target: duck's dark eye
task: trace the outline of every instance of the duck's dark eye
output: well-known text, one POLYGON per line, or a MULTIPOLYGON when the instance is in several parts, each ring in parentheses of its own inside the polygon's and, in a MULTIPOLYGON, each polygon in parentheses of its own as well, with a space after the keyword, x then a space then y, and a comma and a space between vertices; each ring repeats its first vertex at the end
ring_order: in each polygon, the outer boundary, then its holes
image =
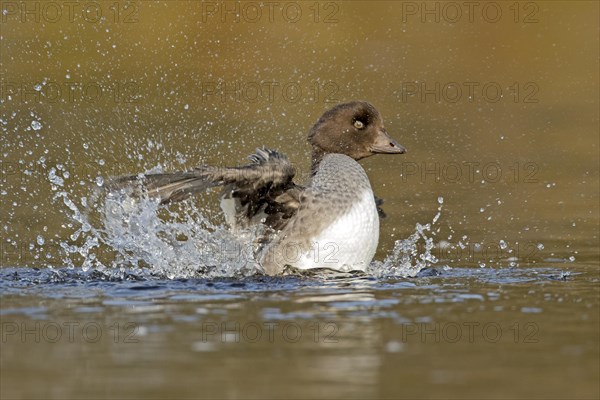
POLYGON ((359 129, 363 129, 365 125, 362 121, 358 120, 356 120, 353 125, 354 125, 355 128, 359 129))

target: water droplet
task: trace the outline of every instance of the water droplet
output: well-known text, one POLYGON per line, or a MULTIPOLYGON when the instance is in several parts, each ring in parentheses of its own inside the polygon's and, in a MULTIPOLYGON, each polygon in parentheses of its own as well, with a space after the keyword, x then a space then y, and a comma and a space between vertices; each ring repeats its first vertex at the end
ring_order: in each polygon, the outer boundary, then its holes
POLYGON ((444 198, 440 196, 437 200, 439 204, 443 204, 444 200, 444 198))
POLYGON ((96 177, 96 182, 97 186, 102 187, 104 183, 104 179, 100 176, 96 177))
POLYGON ((404 344, 400 342, 396 341, 391 341, 386 344, 385 348, 386 352, 391 353, 397 353, 403 351, 404 348, 404 344))
POLYGON ((540 244, 537 244, 537 248, 540 250, 543 250, 544 249, 544 245, 542 243, 538 243, 540 244))
POLYGON ((573 262, 577 259, 573 256, 570 256, 569 259, 570 262, 573 262))
POLYGON ((40 235, 38 235, 36 240, 37 244, 41 246, 44 245, 45 241, 43 237, 40 235))
POLYGON ((51 183, 58 186, 63 186, 64 182, 64 180, 55 173, 57 172, 55 168, 51 168, 48 174, 48 178, 51 183))
POLYGON ((42 124, 39 122, 34 120, 34 121, 31 122, 31 128, 36 131, 41 129, 42 128, 42 124))
POLYGON ((506 242, 504 240, 500 240, 499 243, 500 248, 503 250, 507 248, 508 247, 506 242))

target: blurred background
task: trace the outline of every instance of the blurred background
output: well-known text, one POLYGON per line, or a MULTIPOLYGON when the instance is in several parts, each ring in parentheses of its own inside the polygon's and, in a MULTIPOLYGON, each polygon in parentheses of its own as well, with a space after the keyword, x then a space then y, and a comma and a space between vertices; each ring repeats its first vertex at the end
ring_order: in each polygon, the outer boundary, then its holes
MULTIPOLYGON (((375 323, 361 307, 321 309, 327 316, 342 314, 339 327, 353 332, 341 347, 271 347, 255 349, 241 362, 237 351, 200 353, 206 362, 204 373, 218 379, 202 393, 218 397, 264 396, 266 392, 297 397, 394 396, 399 375, 410 396, 548 396, 592 398, 597 396, 598 316, 597 282, 599 219, 599 3, 595 1, 471 2, 325 1, 278 2, 188 1, 120 1, 2 1, 0 20, 0 267, 62 267, 62 242, 82 244, 69 236, 80 228, 65 197, 80 205, 109 177, 153 170, 182 170, 203 163, 238 166, 258 147, 266 145, 286 153, 298 167, 301 182, 309 168, 308 130, 325 110, 340 102, 360 99, 372 102, 382 112, 388 130, 409 152, 400 156, 378 156, 362 161, 377 195, 385 200, 386 219, 382 221, 378 261, 391 251, 395 241, 413 234, 416 223, 430 223, 444 198, 436 242, 491 245, 495 250, 509 248, 521 263, 565 262, 566 268, 589 272, 596 292, 587 287, 584 303, 565 303, 559 317, 542 313, 543 346, 536 348, 468 347, 411 348, 403 354, 402 344, 374 345, 396 320, 381 313, 375 323), (257 365, 274 374, 283 371, 280 385, 251 372, 257 365), (507 364, 515 367, 513 387, 498 377, 507 372, 507 364), (567 337, 547 334, 556 323, 569 329, 567 337), (248 376, 235 385, 222 380, 225 373, 248 376), (301 380, 294 380, 289 366, 307 371, 301 380), (592 316, 579 319, 579 306, 592 316), (564 344, 557 359, 549 352, 564 344), (491 361, 505 366, 486 370, 491 361), (521 360, 511 365, 505 353, 521 360), (208 369, 226 359, 221 369, 208 369), (578 384, 565 387, 563 378, 578 384), (519 379, 528 375, 534 384, 519 379), (396 360, 399 351, 408 358, 396 360)), ((51 396, 86 396, 86 386, 106 395, 138 396, 144 392, 124 381, 112 393, 105 385, 126 374, 147 381, 155 396, 195 396, 201 393, 191 386, 168 385, 178 378, 193 383, 200 360, 188 358, 190 333, 178 318, 154 316, 162 336, 146 336, 153 354, 107 345, 108 349, 80 345, 73 354, 77 361, 92 360, 74 376, 82 382, 55 389, 51 396), (186 361, 169 371, 152 368, 171 363, 170 353, 186 361), (94 360, 116 368, 86 375, 94 360), (147 363, 143 369, 131 367, 141 359, 147 363)), ((34 354, 22 344, 7 352, 2 371, 15 382, 4 390, 7 396, 45 397, 43 385, 66 376, 57 371, 39 370, 37 386, 19 378, 46 359, 62 363, 74 346, 46 346, 34 354), (11 362, 22 367, 6 370, 11 362)), ((458 315, 469 311, 452 306, 436 308, 437 299, 416 293, 401 312, 408 321, 431 321, 431 314, 458 315), (422 301, 432 307, 421 312, 411 308, 422 301)), ((271 320, 269 304, 251 310, 227 303, 219 310, 271 320)), ((437 257, 450 266, 506 261, 507 253, 499 259, 462 259, 438 250, 437 257)), ((298 318, 315 293, 308 289, 308 297, 283 304, 286 318, 298 318)), ((531 293, 523 283, 504 310, 519 310, 531 293)), ((3 307, 35 307, 48 303, 45 293, 40 300, 15 297, 3 307)), ((101 312, 107 320, 138 304, 114 302, 101 312)), ((221 222, 216 205, 208 215, 221 222)), ((201 314, 196 305, 180 313, 201 314)), ((243 301, 263 301, 253 295, 243 301)))
POLYGON ((64 184, 67 191, 84 196, 97 178, 142 172, 160 166, 166 170, 190 169, 201 162, 240 165, 256 147, 267 145, 287 153, 305 176, 309 161, 308 130, 325 110, 339 102, 364 98, 379 108, 392 135, 410 151, 404 156, 371 158, 363 162, 378 196, 385 198, 388 217, 382 227, 380 256, 392 246, 393 238, 411 233, 416 222, 430 222, 441 195, 446 203, 442 222, 482 242, 545 243, 559 253, 575 240, 590 246, 598 243, 598 5, 594 2, 554 2, 479 3, 469 6, 440 2, 290 2, 286 3, 163 1, 85 3, 3 2, 1 55, 2 93, 1 102, 2 228, 4 252, 13 254, 3 265, 39 261, 22 259, 19 248, 28 248, 41 231, 45 237, 45 252, 72 231, 61 212, 65 205, 53 203, 48 173, 59 165, 69 174, 64 184))

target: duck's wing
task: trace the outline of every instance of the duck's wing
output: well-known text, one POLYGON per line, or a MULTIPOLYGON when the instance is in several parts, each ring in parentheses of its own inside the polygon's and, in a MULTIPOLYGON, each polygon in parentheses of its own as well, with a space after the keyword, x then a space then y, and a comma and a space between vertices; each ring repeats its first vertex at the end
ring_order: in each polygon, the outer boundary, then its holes
POLYGON ((239 167, 216 167, 204 165, 189 171, 181 172, 125 176, 114 179, 107 184, 107 190, 112 191, 124 190, 133 195, 146 195, 160 199, 163 204, 179 201, 212 187, 223 186, 221 205, 228 221, 231 225, 244 227, 260 221, 278 230, 294 214, 299 205, 299 195, 302 189, 292 182, 295 175, 295 169, 284 154, 263 147, 249 157, 250 163, 239 167))

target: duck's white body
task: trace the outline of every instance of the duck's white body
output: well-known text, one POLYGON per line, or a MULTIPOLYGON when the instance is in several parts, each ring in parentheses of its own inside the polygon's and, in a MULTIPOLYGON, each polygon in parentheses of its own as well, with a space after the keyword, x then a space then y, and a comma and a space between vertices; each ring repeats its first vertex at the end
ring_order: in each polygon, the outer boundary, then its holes
POLYGON ((374 257, 377 248, 379 237, 379 219, 372 191, 365 191, 362 195, 345 214, 341 215, 316 236, 312 240, 312 245, 309 251, 302 252, 293 266, 300 269, 325 268, 340 270, 365 270, 374 257))

